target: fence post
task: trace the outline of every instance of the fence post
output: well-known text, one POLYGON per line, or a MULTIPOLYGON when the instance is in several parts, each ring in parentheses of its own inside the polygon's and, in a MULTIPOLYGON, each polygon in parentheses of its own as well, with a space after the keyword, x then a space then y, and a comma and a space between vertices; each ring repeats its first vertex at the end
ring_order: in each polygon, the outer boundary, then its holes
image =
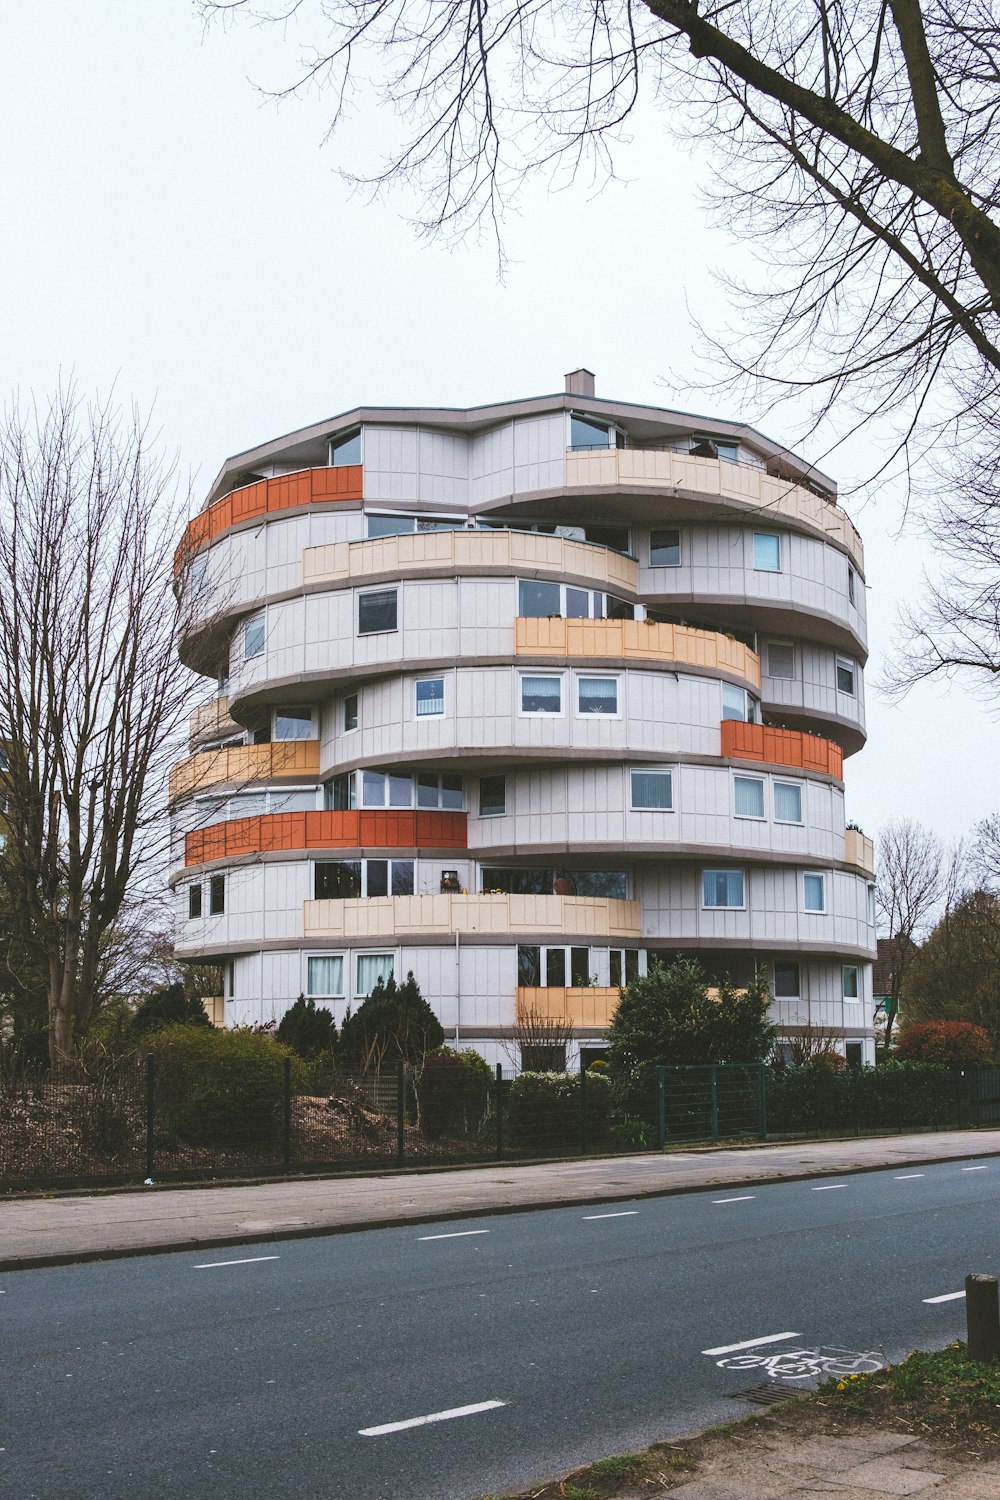
POLYGON ((401 1058, 396 1065, 396 1150, 398 1163, 402 1164, 405 1153, 405 1125, 406 1091, 405 1068, 404 1062, 401 1058))
POLYGON ((289 1174, 291 1167, 291 1058, 287 1055, 283 1060, 283 1139, 282 1170, 284 1174, 289 1174))
POLYGON ((768 1132, 767 1121, 767 1066, 762 1060, 759 1064, 759 1137, 762 1141, 766 1141, 768 1132))
POLYGON ((656 1065, 657 1116, 657 1136, 658 1146, 661 1151, 665 1149, 666 1141, 666 1071, 664 1065, 656 1065))
POLYGON ((581 1118, 580 1130, 581 1154, 585 1155, 587 1151, 587 1100, 586 1077, 586 1060, 581 1048, 579 1063, 580 1067, 580 1096, 581 1118))
POLYGON ((155 1100, 155 1054, 148 1053, 146 1063, 146 1114, 145 1147, 146 1166, 145 1175, 147 1179, 152 1178, 154 1169, 155 1100))
POLYGON ((711 1140, 717 1143, 719 1127, 718 1100, 718 1065, 711 1065, 710 1074, 711 1129, 711 1140))
POLYGON ((495 1133, 496 1155, 498 1160, 502 1159, 503 1149, 503 1130, 502 1113, 503 1109, 502 1064, 496 1063, 495 1097, 495 1133))
POLYGON ((1000 1303, 998 1299, 998 1284, 996 1276, 981 1274, 969 1274, 965 1279, 967 1326, 967 1353, 970 1360, 981 1363, 990 1363, 1000 1358, 1000 1303))

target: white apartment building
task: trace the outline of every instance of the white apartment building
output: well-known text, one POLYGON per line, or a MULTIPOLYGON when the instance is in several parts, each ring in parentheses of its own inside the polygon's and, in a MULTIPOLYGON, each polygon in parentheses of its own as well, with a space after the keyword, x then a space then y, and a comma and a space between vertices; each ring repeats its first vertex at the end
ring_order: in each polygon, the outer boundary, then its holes
POLYGON ((750 427, 596 397, 591 372, 576 370, 560 394, 469 409, 357 409, 228 459, 177 551, 178 575, 192 609, 182 657, 215 685, 191 723, 190 756, 175 766, 170 781, 177 956, 222 963, 227 980, 218 1018, 231 1025, 277 1019, 304 992, 340 1018, 384 975, 413 972, 453 1043, 507 1064, 518 1010, 562 1017, 579 1049, 599 1048, 620 987, 657 957, 696 956, 710 974, 744 982, 758 965, 768 972, 779 1029, 824 1028, 852 1061, 873 1062, 871 967, 875 944, 872 843, 845 822, 843 760, 864 745, 865 579, 862 543, 827 477, 750 427))

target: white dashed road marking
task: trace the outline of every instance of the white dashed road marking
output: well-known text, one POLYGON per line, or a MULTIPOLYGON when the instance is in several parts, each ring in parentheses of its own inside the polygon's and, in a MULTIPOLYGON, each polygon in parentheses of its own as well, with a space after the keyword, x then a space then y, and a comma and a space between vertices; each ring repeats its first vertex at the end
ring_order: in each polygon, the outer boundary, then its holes
POLYGON ((584 1221, 590 1221, 602 1219, 609 1219, 637 1215, 638 1211, 633 1210, 629 1211, 622 1211, 591 1215, 582 1216, 584 1221))
POLYGON ((205 1263, 194 1265, 193 1269, 209 1269, 229 1266, 259 1263, 265 1261, 274 1261, 281 1258, 277 1254, 258 1257, 237 1259, 213 1263, 205 1263))
POLYGON ((925 1304, 936 1304, 948 1302, 956 1300, 964 1299, 966 1295, 965 1291, 958 1292, 931 1297, 922 1299, 925 1304))
POLYGON ((491 1231, 484 1229, 479 1230, 445 1233, 418 1237, 419 1242, 442 1240, 463 1237, 469 1237, 479 1235, 487 1234, 491 1231))
POLYGON ((785 1332, 777 1334, 750 1339, 724 1346, 706 1349, 701 1352, 705 1355, 710 1356, 722 1355, 763 1345, 786 1341, 790 1339, 800 1338, 802 1334, 795 1332, 785 1332))
POLYGON ((914 1173, 912 1174, 904 1174, 895 1176, 895 1180, 905 1181, 906 1180, 913 1180, 924 1177, 925 1173, 914 1173))
POLYGON ((404 1420, 380 1425, 364 1429, 359 1429, 359 1435, 369 1437, 384 1435, 422 1426, 472 1415, 506 1406, 506 1402, 498 1400, 491 1400, 464 1406, 404 1420))
POLYGON ((725 1204, 752 1201, 756 1195, 745 1195, 715 1200, 711 1200, 713 1204, 725 1204))
POLYGON ((810 1190, 815 1191, 827 1191, 845 1188, 847 1184, 841 1183, 839 1184, 828 1184, 819 1186, 815 1186, 810 1190))
POLYGON ((977 1165, 973 1166, 961 1167, 962 1172, 968 1172, 985 1170, 989 1169, 987 1165, 977 1165))

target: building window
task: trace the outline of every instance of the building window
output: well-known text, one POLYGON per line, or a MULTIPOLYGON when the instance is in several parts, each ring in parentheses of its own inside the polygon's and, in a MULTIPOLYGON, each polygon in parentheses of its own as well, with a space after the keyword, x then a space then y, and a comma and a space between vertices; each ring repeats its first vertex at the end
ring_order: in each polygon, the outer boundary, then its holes
POLYGON ((417 680, 415 684, 415 712, 417 717, 440 716, 444 714, 445 708, 444 678, 417 680))
POLYGON ((848 596, 850 604, 854 605, 856 601, 856 595, 855 574, 853 568, 848 565, 848 596))
POLYGON ((558 894, 571 896, 620 899, 627 899, 627 872, 620 870, 571 870, 548 867, 483 867, 481 874, 481 893, 526 894, 558 894))
POLYGON ((356 785, 354 773, 340 773, 329 781, 324 788, 324 806, 326 810, 343 811, 356 808, 356 785))
POLYGON ((838 692, 851 696, 855 696, 855 665, 853 661, 845 658, 836 657, 836 675, 838 692))
POLYGON ((279 741, 298 741, 311 739, 313 735, 313 723, 311 710, 306 707, 292 707, 276 711, 274 721, 274 740, 279 741))
POLYGON ((588 987, 591 982, 591 950, 586 947, 541 947, 537 945, 518 945, 518 985, 522 987, 588 987))
POLYGON ((773 991, 775 999, 798 999, 800 995, 800 972, 798 963, 776 961, 774 965, 774 986, 773 991))
POLYGON ((557 716, 562 713, 562 701, 561 697, 562 677, 557 675, 551 676, 521 676, 521 713, 527 715, 540 715, 557 716))
POLYGON ((672 795, 672 771, 668 770, 647 768, 630 770, 631 790, 631 806, 633 810, 673 810, 672 795))
POLYGON ((691 438, 691 446, 690 451, 692 456, 716 458, 735 464, 738 460, 739 447, 737 442, 704 435, 693 434, 691 438))
POLYGON ((743 870, 704 870, 703 875, 703 907, 708 908, 741 908, 745 907, 744 874, 743 870))
POLYGON ((366 529, 368 540, 392 536, 426 532, 438 532, 465 529, 465 517, 431 517, 397 514, 369 514, 366 518, 366 529))
POLYGON ((765 816, 764 807, 764 781, 760 778, 736 776, 734 780, 735 816, 762 820, 765 816))
POLYGON ((639 950, 627 949, 609 949, 609 985, 614 988, 619 988, 630 983, 639 977, 639 950))
POLYGON ((243 624, 243 649, 244 659, 248 660, 263 654, 265 647, 265 615, 261 613, 250 618, 243 624))
POLYGON ((618 679, 613 677, 581 677, 577 680, 578 694, 578 714, 582 716, 594 714, 616 716, 618 712, 618 679))
POLYGON ((358 955, 356 969, 356 995, 369 995, 381 979, 384 985, 393 974, 394 960, 392 953, 377 953, 373 954, 358 955))
POLYGON ((359 724, 358 701, 358 693, 353 693, 343 698, 343 732, 350 732, 357 729, 359 724))
POLYGON ((316 861, 314 868, 314 897, 318 900, 338 900, 403 895, 412 895, 414 891, 414 861, 408 860, 366 859, 368 860, 316 861))
POLYGON ((722 718, 752 723, 757 723, 759 718, 757 701, 747 690, 727 683, 722 683, 722 718))
POLYGON ((397 592, 394 588, 358 595, 358 634, 362 635, 397 631, 397 592))
POLYGON ((519 599, 518 612, 521 617, 541 618, 559 616, 561 612, 561 586, 556 583, 537 580, 528 580, 520 579, 519 584, 519 599))
POLYGON ((343 975, 344 971, 344 960, 342 955, 309 957, 307 961, 307 992, 310 997, 335 998, 344 996, 343 975))
POLYGON ((221 875, 213 875, 210 880, 210 889, 209 910, 211 915, 219 915, 225 913, 225 877, 221 875))
POLYGON ((5 745, 0 747, 0 771, 6 772, 9 771, 9 748, 5 745))
MULTIPOLYGON (((570 419, 570 445, 573 450, 581 450, 612 447, 620 436, 612 425, 601 420, 572 412, 570 419)), ((623 439, 617 445, 624 446, 623 439)))
POLYGON ((859 968, 855 965, 844 965, 842 969, 843 983, 843 997, 845 1001, 856 1001, 860 1000, 859 987, 859 968))
POLYGON ((754 551, 754 569, 760 571, 781 572, 781 556, 780 535, 773 533, 755 532, 753 537, 754 551))
POLYGON ((774 818, 776 822, 799 824, 803 822, 802 813, 802 790, 799 784, 775 781, 773 785, 774 818))
POLYGON ((803 903, 805 912, 826 913, 826 901, 825 897, 826 883, 824 874, 806 873, 803 877, 803 903))
POLYGON ((794 649, 792 644, 772 642, 767 644, 767 668, 768 674, 771 678, 791 680, 795 678, 795 664, 794 649))
POLYGON ((681 566, 681 534, 679 528, 650 531, 650 549, 649 560, 651 566, 681 566))
POLYGON ((544 618, 561 617, 575 619, 633 619, 635 615, 635 604, 612 594, 534 579, 518 579, 518 613, 521 618, 544 618))
POLYGON ((190 921, 202 917, 202 888, 201 884, 195 884, 188 887, 188 917, 190 921))
POLYGON ((858 1041, 846 1041, 845 1046, 845 1056, 848 1068, 852 1072, 860 1071, 864 1064, 864 1044, 858 1041))
POLYGON ((362 463, 361 428, 336 436, 330 440, 329 451, 329 462, 330 466, 338 467, 358 464, 362 463))
MULTIPOLYGON (((464 809, 464 785, 461 775, 447 773, 364 770, 358 773, 342 773, 345 780, 360 776, 360 805, 367 808, 421 808, 460 811, 464 809)), ((356 783, 345 790, 350 800, 343 805, 352 808, 358 805, 357 789, 356 783)), ((343 789, 338 795, 343 798, 346 793, 343 789)), ((334 784, 341 779, 335 777, 334 784)))
POLYGON ((506 815, 506 781, 504 775, 494 775, 480 778, 479 787, 479 813, 481 817, 506 815))
POLYGON ((867 888, 867 910, 868 924, 874 928, 876 924, 876 886, 870 883, 867 888))

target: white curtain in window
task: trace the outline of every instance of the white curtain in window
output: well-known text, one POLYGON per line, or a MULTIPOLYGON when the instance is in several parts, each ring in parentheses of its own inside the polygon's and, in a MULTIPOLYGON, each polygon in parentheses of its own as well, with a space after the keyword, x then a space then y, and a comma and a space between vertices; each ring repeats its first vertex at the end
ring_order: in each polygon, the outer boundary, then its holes
POLYGON ((764 818, 764 788, 762 779, 737 777, 734 779, 735 801, 735 811, 737 816, 764 818))
POLYGON ((365 995, 370 993, 380 979, 386 982, 393 972, 393 955, 384 954, 360 955, 357 960, 357 993, 365 995))
POLYGON ((308 962, 308 994, 312 996, 333 997, 342 996, 344 992, 343 981, 343 957, 339 955, 327 957, 309 957, 308 962))
POLYGON ((800 823, 802 819, 801 796, 801 788, 793 784, 775 783, 773 788, 774 804, 774 816, 777 821, 800 823))
POLYGON ((670 772, 632 770, 631 775, 631 799, 633 808, 668 810, 672 809, 672 778, 670 772))
POLYGON ((613 713, 617 712, 617 698, 618 684, 615 678, 581 678, 579 684, 579 706, 581 712, 596 712, 613 713))
POLYGON ((703 904, 707 907, 742 907, 744 903, 744 878, 742 869, 727 871, 705 871, 703 875, 703 904))

